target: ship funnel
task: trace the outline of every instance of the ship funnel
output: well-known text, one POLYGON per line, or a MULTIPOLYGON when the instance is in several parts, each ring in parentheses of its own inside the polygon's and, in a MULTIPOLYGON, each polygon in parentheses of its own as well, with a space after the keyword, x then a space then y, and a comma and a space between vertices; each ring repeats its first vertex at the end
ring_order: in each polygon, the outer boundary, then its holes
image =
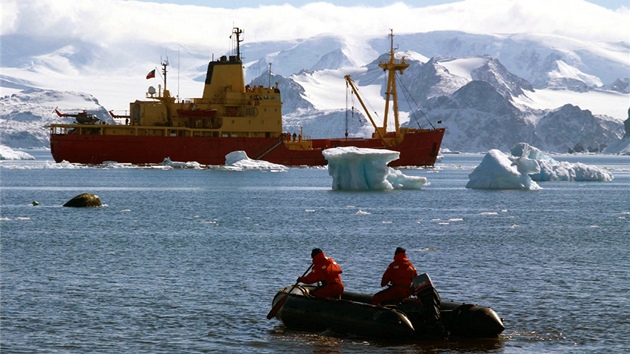
POLYGON ((235 61, 214 61, 209 63, 204 87, 203 98, 206 99, 213 100, 217 97, 223 96, 227 89, 234 92, 245 92, 244 76, 241 60, 236 59, 235 61))
MULTIPOLYGON (((237 55, 230 55, 229 58, 223 54, 218 61, 211 61, 208 66, 203 94, 202 98, 213 101, 221 97, 225 97, 225 93, 228 91, 241 93, 245 91, 245 86, 242 60, 239 58, 240 50, 237 46, 237 55)), ((237 36, 237 44, 241 41, 237 36)), ((239 30, 234 33, 243 33, 239 30)))

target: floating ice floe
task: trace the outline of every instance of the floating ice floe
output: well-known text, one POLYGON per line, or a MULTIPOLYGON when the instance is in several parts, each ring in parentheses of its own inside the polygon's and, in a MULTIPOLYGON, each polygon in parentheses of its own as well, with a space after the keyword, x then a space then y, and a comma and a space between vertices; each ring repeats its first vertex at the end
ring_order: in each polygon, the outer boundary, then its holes
POLYGON ((387 166, 388 163, 399 158, 399 152, 383 149, 360 148, 354 147, 340 147, 323 150, 323 154, 328 163, 328 170, 329 174, 333 179, 332 188, 335 190, 381 190, 404 189, 421 189, 421 186, 428 184, 426 177, 407 176, 402 173, 387 166))
POLYGON ((197 169, 201 169, 201 164, 195 161, 183 162, 179 162, 173 161, 168 157, 166 157, 160 164, 160 165, 169 166, 173 168, 184 168, 197 169))
POLYGON ((525 143, 520 143, 511 148, 511 154, 516 158, 527 158, 535 160, 539 165, 541 171, 529 175, 535 181, 541 182, 542 181, 612 181, 614 178, 611 173, 595 166, 578 163, 571 163, 563 161, 557 161, 541 151, 537 148, 525 143))
POLYGON ((289 170, 286 166, 278 164, 271 163, 267 161, 250 159, 247 155, 245 151, 238 150, 230 153, 226 155, 226 161, 225 168, 231 170, 235 170, 239 171, 244 170, 255 170, 274 171, 283 172, 289 170))
POLYGON ((536 190, 542 188, 535 182, 550 181, 611 181, 613 178, 612 174, 597 167, 578 163, 558 162, 536 148, 525 143, 521 143, 512 148, 512 156, 507 155, 496 149, 490 150, 484 157, 482 161, 469 176, 469 181, 465 188, 480 189, 515 189, 536 190))
POLYGON ((121 163, 114 161, 104 161, 101 165, 105 168, 109 168, 116 169, 121 168, 128 169, 143 168, 143 167, 129 163, 121 163))
POLYGON ((62 160, 62 161, 58 163, 47 161, 45 166, 43 167, 46 169, 77 169, 85 167, 86 166, 80 165, 82 164, 71 163, 65 160, 62 160))
POLYGON ((35 157, 25 152, 20 151, 16 151, 5 145, 0 144, 0 160, 35 160, 35 157))

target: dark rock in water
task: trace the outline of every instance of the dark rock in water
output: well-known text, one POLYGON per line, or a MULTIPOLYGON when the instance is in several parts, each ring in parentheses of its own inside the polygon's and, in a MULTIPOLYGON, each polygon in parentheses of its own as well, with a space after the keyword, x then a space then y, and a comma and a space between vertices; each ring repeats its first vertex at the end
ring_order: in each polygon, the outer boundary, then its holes
POLYGON ((74 197, 63 205, 65 207, 100 207, 102 204, 98 196, 94 194, 90 193, 84 193, 74 197))

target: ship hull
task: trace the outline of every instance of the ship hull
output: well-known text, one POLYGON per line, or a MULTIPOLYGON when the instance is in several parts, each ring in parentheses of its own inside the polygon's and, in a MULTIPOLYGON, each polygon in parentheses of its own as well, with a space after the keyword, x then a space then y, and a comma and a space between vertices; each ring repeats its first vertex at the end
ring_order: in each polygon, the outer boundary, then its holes
POLYGON ((370 138, 326 139, 311 140, 313 149, 299 150, 290 149, 284 142, 279 142, 277 138, 169 136, 108 135, 94 134, 51 134, 51 153, 56 162, 66 161, 74 163, 99 164, 108 161, 123 163, 143 164, 160 163, 167 157, 174 161, 193 161, 207 165, 225 165, 225 156, 234 151, 245 151, 249 157, 289 166, 317 166, 327 164, 322 151, 328 148, 351 146, 362 148, 384 148, 400 152, 400 158, 390 163, 389 166, 431 166, 435 163, 444 133, 444 129, 434 129, 405 134, 403 141, 395 147, 384 147, 381 139, 370 138))

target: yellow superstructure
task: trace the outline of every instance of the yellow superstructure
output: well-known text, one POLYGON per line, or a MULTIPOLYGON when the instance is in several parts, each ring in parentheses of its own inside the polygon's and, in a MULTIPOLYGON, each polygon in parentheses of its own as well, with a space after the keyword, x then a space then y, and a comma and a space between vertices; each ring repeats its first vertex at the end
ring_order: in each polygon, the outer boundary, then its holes
MULTIPOLYGON (((275 87, 265 87, 261 86, 251 87, 245 85, 240 52, 237 48, 237 55, 220 57, 220 59, 209 63, 202 97, 179 101, 172 97, 166 85, 166 73, 167 62, 163 62, 164 89, 156 90, 151 86, 145 96, 150 100, 140 100, 130 103, 130 124, 134 126, 160 126, 186 128, 196 131, 180 131, 179 134, 202 136, 257 137, 279 137, 282 133, 281 95, 276 83, 275 87)), ((238 38, 242 31, 236 27, 233 32, 237 38, 237 45, 240 41, 238 38)))

